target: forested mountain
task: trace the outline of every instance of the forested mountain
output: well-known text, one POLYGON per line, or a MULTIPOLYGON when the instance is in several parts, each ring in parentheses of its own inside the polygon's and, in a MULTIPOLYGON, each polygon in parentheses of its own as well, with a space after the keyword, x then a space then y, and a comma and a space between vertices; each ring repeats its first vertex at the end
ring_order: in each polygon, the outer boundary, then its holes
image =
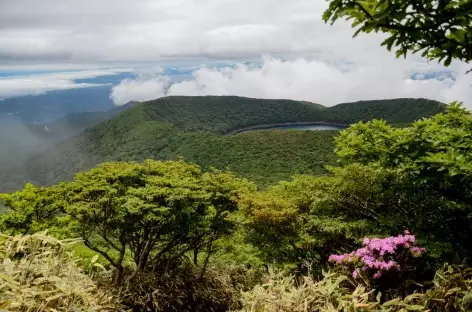
MULTIPOLYGON (((48 126, 33 124, 24 129, 10 125, 3 134, 26 133, 25 140, 5 139, 0 152, 29 143, 37 133, 53 137, 59 131, 74 133, 88 129, 31 158, 5 176, 0 170, 2 189, 17 188, 26 180, 53 186, 23 185, 22 190, 0 195, 3 208, 0 217, 0 302, 1 311, 24 311, 249 312, 364 312, 377 311, 466 312, 472 309, 472 112, 457 101, 446 105, 422 99, 401 99, 348 103, 328 108, 316 104, 282 100, 261 100, 233 97, 170 97, 140 104, 116 114, 83 114, 68 117, 48 126), (310 121, 349 125, 344 131, 241 131, 269 125, 310 121), (199 164, 172 160, 182 155, 199 164), (212 169, 230 166, 235 171, 212 169)), ((351 22, 357 33, 385 33, 382 45, 400 57, 413 53, 448 66, 454 61, 472 62, 472 7, 469 1, 373 1, 330 0, 322 19, 332 24, 343 18, 351 22)), ((10 165, 23 156, 9 152, 10 165)))
POLYGON ((291 122, 328 122, 344 124, 375 118, 382 118, 392 123, 409 123, 419 118, 430 116, 442 111, 446 105, 437 102, 421 99, 401 99, 347 103, 331 107, 305 102, 285 100, 265 100, 226 96, 209 96, 205 97, 169 97, 138 104, 129 104, 135 107, 121 107, 108 113, 99 112, 71 115, 48 125, 52 130, 65 129, 62 133, 69 133, 105 121, 95 126, 87 129, 82 133, 30 158, 21 166, 8 171, 1 190, 11 190, 19 187, 29 180, 44 186, 72 178, 74 173, 90 168, 104 161, 113 160, 175 159, 181 156, 206 168, 230 168, 239 174, 264 184, 286 178, 296 173, 323 173, 325 165, 334 162, 333 138, 337 131, 277 131, 269 130, 258 133, 244 133, 232 136, 221 136, 233 130, 255 125, 291 122), (115 115, 111 120, 105 120, 115 115))

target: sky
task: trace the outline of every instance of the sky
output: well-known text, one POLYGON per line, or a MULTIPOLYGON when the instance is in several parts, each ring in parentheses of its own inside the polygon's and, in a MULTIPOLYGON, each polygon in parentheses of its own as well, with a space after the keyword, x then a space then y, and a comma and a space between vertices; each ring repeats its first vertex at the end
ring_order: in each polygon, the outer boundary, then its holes
POLYGON ((472 75, 464 75, 469 66, 456 62, 446 69, 434 62, 429 63, 417 56, 399 59, 379 45, 384 37, 380 34, 370 34, 352 38, 354 32, 348 23, 340 22, 332 26, 324 23, 320 17, 328 4, 325 0, 71 0, 0 0, 0 99, 23 95, 38 94, 50 91, 103 86, 93 78, 116 76, 123 79, 110 85, 110 98, 118 105, 134 100, 142 101, 168 95, 236 95, 266 98, 286 98, 310 101, 326 105, 359 100, 402 97, 423 97, 447 102, 458 100, 467 103, 472 95, 472 75))

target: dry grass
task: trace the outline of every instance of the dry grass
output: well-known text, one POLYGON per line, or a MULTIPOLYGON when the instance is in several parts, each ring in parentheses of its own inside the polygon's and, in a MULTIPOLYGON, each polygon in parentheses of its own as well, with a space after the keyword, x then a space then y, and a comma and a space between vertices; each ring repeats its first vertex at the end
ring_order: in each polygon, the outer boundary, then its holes
POLYGON ((42 312, 47 311, 112 311, 116 310, 111 297, 103 292, 97 289, 92 279, 81 271, 72 255, 65 251, 65 247, 74 241, 61 241, 42 233, 32 235, 20 236, 13 236, 0 235, 0 311, 42 312))
POLYGON ((295 278, 285 276, 280 273, 271 272, 265 284, 256 286, 252 291, 242 293, 242 299, 243 311, 248 312, 312 312, 316 311, 325 312, 332 312, 343 311, 347 312, 362 311, 426 311, 425 307, 418 303, 423 295, 415 294, 409 296, 402 300, 398 299, 391 300, 384 303, 380 303, 380 296, 374 299, 373 293, 367 290, 362 285, 354 286, 346 276, 341 275, 334 273, 328 273, 319 281, 314 281, 312 278, 304 277, 297 286, 295 278))

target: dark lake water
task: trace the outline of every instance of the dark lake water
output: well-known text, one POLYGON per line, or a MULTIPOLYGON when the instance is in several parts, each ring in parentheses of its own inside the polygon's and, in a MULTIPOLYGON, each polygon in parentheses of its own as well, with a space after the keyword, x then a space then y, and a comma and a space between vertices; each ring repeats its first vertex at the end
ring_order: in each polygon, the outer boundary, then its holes
POLYGON ((224 135, 232 135, 249 131, 266 130, 271 130, 275 129, 280 130, 307 130, 311 131, 326 130, 342 130, 348 127, 341 124, 319 123, 309 123, 287 124, 261 125, 244 128, 237 129, 229 132, 224 135))
MULTIPOLYGON (((275 129, 288 130, 290 129, 293 130, 340 130, 347 128, 343 126, 332 125, 320 124, 309 124, 307 125, 292 125, 274 126, 260 129, 275 129)), ((259 130, 259 129, 255 129, 255 130, 259 130)))

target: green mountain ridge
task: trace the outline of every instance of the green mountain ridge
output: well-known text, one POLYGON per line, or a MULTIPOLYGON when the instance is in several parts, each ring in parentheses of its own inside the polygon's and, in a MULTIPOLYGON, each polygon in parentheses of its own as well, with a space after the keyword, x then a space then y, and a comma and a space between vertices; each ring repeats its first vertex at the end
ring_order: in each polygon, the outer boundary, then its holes
MULTIPOLYGON (((287 100, 266 100, 227 96, 215 96, 195 97, 173 96, 136 104, 111 118, 95 119, 99 124, 88 128, 79 135, 67 139, 48 150, 28 159, 22 167, 8 171, 0 192, 20 188, 27 180, 40 185, 50 185, 63 180, 69 180, 77 172, 88 169, 104 161, 115 160, 175 159, 181 156, 206 168, 215 167, 221 169, 229 168, 238 174, 250 178, 263 185, 287 178, 294 174, 319 174, 325 172, 324 165, 334 163, 333 138, 338 131, 296 131, 265 130, 254 132, 247 132, 229 136, 223 134, 242 128, 263 124, 307 122, 327 122, 347 124, 379 118, 384 119, 391 123, 410 123, 419 118, 431 116, 444 110, 446 106, 438 102, 424 99, 399 99, 345 103, 330 107, 312 103, 287 100)), ((86 117, 84 121, 76 118, 81 124, 92 125, 86 117)))

